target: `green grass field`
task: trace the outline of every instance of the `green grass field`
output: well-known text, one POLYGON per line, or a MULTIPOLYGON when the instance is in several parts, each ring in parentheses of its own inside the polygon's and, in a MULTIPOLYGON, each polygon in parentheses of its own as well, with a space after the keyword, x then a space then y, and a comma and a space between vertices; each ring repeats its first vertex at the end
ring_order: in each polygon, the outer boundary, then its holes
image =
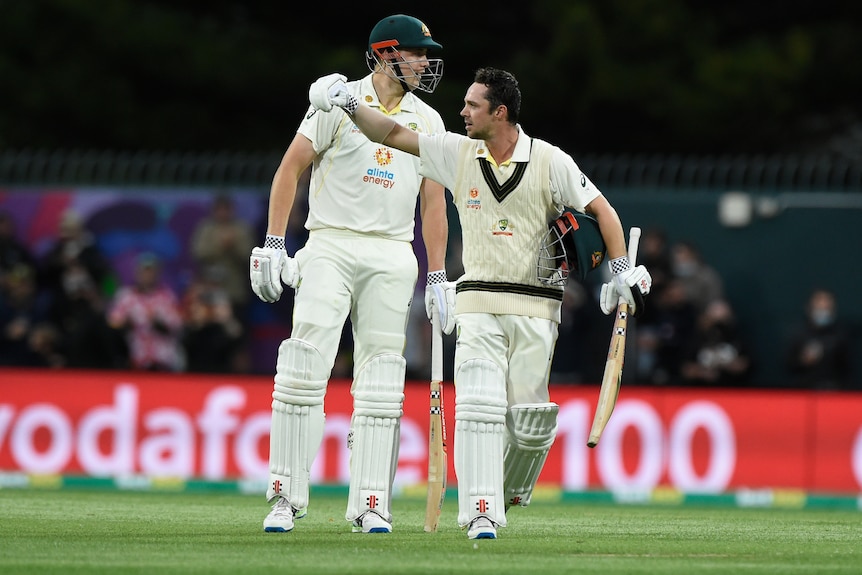
POLYGON ((500 529, 498 540, 469 541, 456 524, 455 497, 447 497, 439 532, 431 534, 423 532, 424 500, 401 497, 394 502, 394 533, 386 535, 354 534, 343 518, 346 496, 313 493, 309 513, 290 534, 264 534, 261 523, 269 508, 261 497, 231 493, 202 494, 97 490, 0 489, 0 570, 2 574, 152 573, 162 575, 177 573, 226 574, 256 573, 373 574, 486 574, 633 573, 656 574, 733 573, 849 573, 862 573, 862 512, 854 510, 803 510, 693 506, 534 503, 529 508, 510 510, 508 528, 500 529))

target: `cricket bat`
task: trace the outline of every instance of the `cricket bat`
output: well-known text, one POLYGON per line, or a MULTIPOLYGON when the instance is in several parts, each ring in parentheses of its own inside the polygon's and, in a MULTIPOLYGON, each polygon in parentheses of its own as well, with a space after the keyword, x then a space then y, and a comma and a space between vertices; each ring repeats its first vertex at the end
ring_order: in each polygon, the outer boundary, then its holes
POLYGON ((435 308, 432 312, 431 378, 430 388, 429 450, 427 486, 427 496, 424 532, 436 532, 445 497, 447 480, 448 466, 446 446, 446 430, 442 392, 443 366, 443 346, 442 333, 437 311, 435 308))
MULTIPOLYGON (((605 366, 597 405, 587 445, 592 449, 597 445, 614 409, 620 389, 625 352, 628 315, 628 306, 620 296, 616 312, 610 344, 605 366)), ((640 227, 631 227, 629 236, 628 255, 630 265, 635 266, 637 252, 641 231, 640 227)))

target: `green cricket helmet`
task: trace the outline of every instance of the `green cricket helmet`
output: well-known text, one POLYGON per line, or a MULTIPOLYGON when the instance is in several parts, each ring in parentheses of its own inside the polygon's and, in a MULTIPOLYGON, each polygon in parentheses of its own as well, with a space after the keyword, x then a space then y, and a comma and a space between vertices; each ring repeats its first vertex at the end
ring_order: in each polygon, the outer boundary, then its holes
POLYGON ((594 217, 580 212, 566 211, 549 225, 549 229, 540 247, 537 265, 537 275, 539 280, 550 285, 564 285, 569 275, 573 273, 582 280, 586 278, 587 274, 598 267, 605 260, 606 246, 597 221, 594 217))
POLYGON ((419 60, 406 60, 398 49, 414 50, 425 49, 429 51, 442 49, 442 45, 433 40, 428 27, 417 18, 401 14, 396 14, 383 19, 376 24, 370 33, 366 58, 369 69, 374 72, 381 63, 387 75, 401 82, 405 92, 417 89, 429 93, 433 92, 442 77, 443 61, 438 58, 425 58, 427 65, 421 71, 417 71, 415 65, 419 60))

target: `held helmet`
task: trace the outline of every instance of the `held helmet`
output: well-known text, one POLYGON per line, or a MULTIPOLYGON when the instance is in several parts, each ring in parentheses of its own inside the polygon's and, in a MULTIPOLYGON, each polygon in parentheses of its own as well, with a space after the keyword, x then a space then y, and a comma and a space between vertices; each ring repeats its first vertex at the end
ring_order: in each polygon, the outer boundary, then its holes
POLYGON ((564 285, 572 272, 583 280, 589 272, 597 268, 605 259, 606 247, 596 219, 584 213, 566 211, 549 225, 549 229, 540 247, 537 265, 537 276, 540 281, 549 285, 564 285))
POLYGON ((390 77, 401 82, 402 88, 407 92, 416 89, 430 93, 434 91, 442 76, 443 68, 443 59, 423 58, 424 70, 416 72, 413 67, 419 60, 405 60, 398 49, 414 49, 441 50, 442 46, 433 40, 427 26, 416 18, 398 13, 383 19, 376 24, 370 33, 366 60, 370 70, 374 72, 379 63, 384 65, 384 72, 390 77))

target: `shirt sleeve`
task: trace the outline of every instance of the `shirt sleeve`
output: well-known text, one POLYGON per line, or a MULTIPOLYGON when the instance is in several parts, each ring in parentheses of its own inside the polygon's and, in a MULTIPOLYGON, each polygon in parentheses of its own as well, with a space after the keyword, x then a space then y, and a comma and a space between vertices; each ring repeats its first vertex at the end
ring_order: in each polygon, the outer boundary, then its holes
POLYGON ((439 183, 449 190, 453 190, 457 173, 457 168, 459 156, 459 148, 463 137, 453 133, 445 133, 434 135, 419 134, 420 165, 419 171, 422 176, 429 178, 439 183))
POLYGON ((551 191, 555 202, 582 212, 585 206, 601 194, 599 190, 581 170, 572 157, 556 147, 552 155, 550 169, 551 191))
POLYGON ((346 114, 341 108, 335 107, 329 112, 324 112, 309 106, 308 110, 304 116, 297 131, 309 139, 312 143, 315 152, 319 154, 324 150, 328 148, 333 140, 338 126, 345 118, 346 114))

